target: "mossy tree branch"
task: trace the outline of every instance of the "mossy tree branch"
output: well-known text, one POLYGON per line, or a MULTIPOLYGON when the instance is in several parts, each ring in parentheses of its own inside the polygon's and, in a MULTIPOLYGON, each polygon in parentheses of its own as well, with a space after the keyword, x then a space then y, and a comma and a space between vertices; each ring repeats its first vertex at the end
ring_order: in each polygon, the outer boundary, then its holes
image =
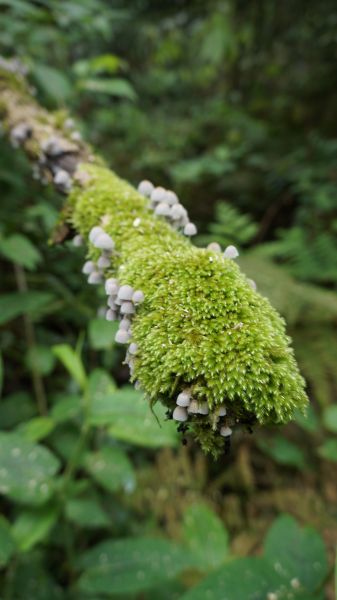
POLYGON ((116 176, 69 127, 69 118, 63 113, 51 114, 41 108, 31 96, 24 78, 17 68, 3 63, 0 67, 0 109, 5 130, 14 144, 20 145, 29 156, 41 176, 67 194, 61 229, 66 226, 75 229, 87 245, 89 262, 97 266, 104 255, 108 265, 98 271, 97 280, 116 278, 119 284, 144 292, 144 302, 136 307, 128 342, 134 344, 135 354, 128 357, 132 370, 131 381, 137 381, 151 402, 162 401, 172 413, 176 405, 177 395, 185 391, 197 405, 197 409, 189 412, 188 427, 206 451, 216 454, 223 448, 224 439, 219 432, 237 425, 251 423, 283 423, 291 419, 294 409, 306 407, 307 399, 283 320, 271 306, 267 299, 258 294, 236 264, 217 250, 197 248, 164 218, 156 215, 148 199, 126 182, 116 176), (91 233, 94 227, 101 227, 114 244, 113 250, 106 252, 97 246, 91 233))

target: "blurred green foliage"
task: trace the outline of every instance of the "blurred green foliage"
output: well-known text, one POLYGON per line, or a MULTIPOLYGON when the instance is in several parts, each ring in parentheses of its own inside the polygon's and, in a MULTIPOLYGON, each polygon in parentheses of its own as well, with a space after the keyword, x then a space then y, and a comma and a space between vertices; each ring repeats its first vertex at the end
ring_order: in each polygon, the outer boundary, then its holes
POLYGON ((313 522, 324 534, 330 560, 336 540, 337 420, 336 411, 337 367, 337 279, 336 62, 337 6, 332 0, 283 2, 225 0, 156 2, 148 0, 134 2, 99 0, 0 0, 0 54, 20 57, 28 67, 40 101, 51 109, 70 108, 79 128, 117 172, 136 184, 143 177, 176 190, 200 228, 198 243, 236 243, 241 251, 240 265, 287 320, 313 403, 307 417, 298 414, 295 424, 281 431, 269 430, 235 440, 233 455, 213 465, 192 448, 182 450, 176 433, 159 410, 154 417, 140 395, 127 385, 128 372, 114 343, 114 326, 99 317, 100 293, 86 286, 80 273, 83 256, 68 243, 52 248, 47 243, 63 200, 34 181, 25 158, 0 138, 0 267, 1 271, 0 448, 0 596, 5 600, 136 598, 144 600, 280 598, 332 599, 326 553, 320 534, 300 527, 290 516, 280 516, 267 532, 260 556, 253 557, 275 515, 289 511, 305 524, 313 522))

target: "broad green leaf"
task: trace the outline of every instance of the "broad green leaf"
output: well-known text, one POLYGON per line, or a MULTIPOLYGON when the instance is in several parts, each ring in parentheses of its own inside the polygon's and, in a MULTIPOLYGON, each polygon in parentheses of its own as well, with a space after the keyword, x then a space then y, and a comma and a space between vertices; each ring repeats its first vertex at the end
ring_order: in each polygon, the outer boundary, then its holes
POLYGON ((109 517, 108 516, 103 509, 97 498, 90 496, 86 497, 69 498, 65 505, 65 514, 70 521, 79 526, 85 528, 93 528, 108 527, 110 523, 109 517))
POLYGON ((90 403, 95 405, 101 402, 108 395, 112 394, 117 390, 116 385, 109 373, 103 369, 99 368, 95 368, 91 373, 89 377, 88 388, 88 394, 90 399, 90 403))
POLYGON ((50 497, 53 491, 53 477, 59 469, 59 461, 47 448, 34 444, 24 439, 16 433, 0 432, 0 493, 20 503, 38 505, 45 503, 50 497))
POLYGON ((68 100, 72 93, 72 90, 70 82, 63 71, 54 68, 49 65, 33 63, 33 74, 39 85, 48 97, 58 103, 62 103, 68 100))
POLYGON ((20 424, 16 431, 24 438, 32 442, 36 442, 41 440, 48 436, 54 428, 55 424, 52 418, 48 417, 36 417, 26 422, 21 424, 20 424))
POLYGON ((278 463, 283 465, 287 465, 299 468, 300 470, 306 468, 306 460, 305 455, 301 448, 280 435, 278 435, 267 440, 263 439, 258 440, 258 446, 263 452, 272 458, 278 463))
POLYGON ((79 438, 80 432, 78 427, 71 423, 67 422, 60 424, 53 432, 50 437, 48 441, 52 447, 64 460, 68 461, 74 453, 78 451, 79 442, 79 438))
POLYGON ((8 429, 14 427, 22 421, 25 421, 33 417, 36 413, 36 407, 34 402, 28 394, 24 392, 18 392, 4 398, 0 403, 0 429, 8 429))
POLYGON ((0 514, 0 568, 4 567, 8 562, 14 553, 15 551, 15 543, 10 529, 10 525, 6 519, 0 514))
POLYGON ((189 506, 184 513, 183 528, 183 538, 186 545, 190 551, 198 560, 200 570, 207 571, 218 567, 225 562, 228 557, 228 535, 221 520, 207 505, 199 503, 189 506))
POLYGON ((97 594, 111 594, 112 589, 115 595, 139 592, 156 586, 174 578, 194 564, 194 559, 190 555, 188 551, 164 539, 136 538, 112 540, 104 541, 82 555, 77 563, 84 571, 79 580, 79 591, 97 594))
POLYGON ((133 87, 127 80, 118 78, 110 79, 106 79, 93 78, 89 79, 85 79, 80 82, 80 88, 92 92, 105 94, 134 101, 137 97, 136 93, 133 87))
POLYGON ((85 459, 85 466, 87 470, 98 483, 107 490, 111 492, 121 489, 127 492, 133 491, 135 487, 135 475, 131 464, 126 453, 121 449, 117 447, 107 446, 97 451, 87 455, 85 459))
POLYGON ((22 554, 16 565, 11 584, 12 599, 19 600, 65 600, 64 592, 60 587, 53 579, 50 572, 46 571, 43 564, 43 560, 39 553, 34 551, 26 554, 22 554))
POLYGON ((323 423, 326 428, 330 431, 336 433, 337 433, 337 407, 336 405, 333 405, 326 407, 323 413, 323 423))
POLYGON ((87 382, 86 374, 81 359, 71 346, 64 344, 52 346, 52 349, 57 358, 60 360, 69 373, 77 383, 81 389, 85 389, 87 382))
POLYGON ((33 270, 41 259, 41 256, 39 252, 28 238, 20 234, 15 234, 5 238, 0 238, 0 251, 7 259, 28 269, 33 270))
POLYGON ((325 440, 321 446, 319 446, 318 450, 318 454, 323 458, 330 461, 337 462, 337 440, 335 439, 330 438, 330 439, 325 440))
POLYGON ((250 557, 237 559, 227 563, 222 567, 207 577, 198 585, 194 587, 181 597, 182 600, 267 600, 269 594, 275 593, 279 588, 281 584, 280 577, 273 570, 268 562, 264 558, 250 557))
POLYGON ((51 304, 55 297, 51 294, 47 292, 39 292, 29 291, 27 292, 3 294, 0 298, 0 325, 1 325, 23 314, 28 314, 34 316, 43 311, 51 304))
POLYGON ((89 423, 98 426, 107 426, 111 435, 117 439, 123 440, 134 444, 152 448, 170 446, 176 446, 178 442, 178 435, 174 423, 165 421, 165 408, 159 403, 154 409, 156 416, 151 412, 149 404, 142 394, 130 388, 125 388, 105 396, 100 396, 93 399, 90 408, 89 423))
POLYGON ((50 374, 54 367, 55 363, 55 357, 51 350, 48 346, 37 345, 39 346, 34 346, 28 350, 26 357, 26 364, 30 370, 35 371, 44 376, 50 374))
POLYGON ((89 334, 90 344, 93 349, 100 350, 111 348, 114 343, 114 339, 118 328, 118 324, 116 322, 106 321, 106 319, 99 318, 89 321, 89 334))
POLYGON ((80 414, 82 407, 82 400, 80 396, 72 395, 64 395, 57 398, 53 406, 50 411, 50 415, 54 421, 54 422, 59 423, 66 421, 72 420, 80 414))
POLYGON ((40 542, 46 539, 51 529, 56 523, 58 516, 58 508, 54 505, 48 505, 37 509, 25 509, 21 511, 13 526, 12 531, 13 536, 16 541, 18 547, 22 552, 26 552, 40 542))
POLYGON ((275 571, 283 578, 289 581, 296 580, 300 588, 304 588, 305 592, 314 592, 323 581, 327 574, 328 568, 325 546, 323 541, 319 534, 314 530, 310 528, 301 528, 291 516, 283 515, 275 521, 266 536, 264 546, 264 555, 274 567, 275 571))

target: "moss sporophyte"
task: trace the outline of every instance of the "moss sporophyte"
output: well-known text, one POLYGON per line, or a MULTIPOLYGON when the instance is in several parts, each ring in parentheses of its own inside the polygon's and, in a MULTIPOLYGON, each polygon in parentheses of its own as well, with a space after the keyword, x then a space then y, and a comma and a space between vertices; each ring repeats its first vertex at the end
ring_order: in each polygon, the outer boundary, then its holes
POLYGON ((39 107, 22 86, 11 85, 15 72, 8 79, 5 67, 0 65, 0 98, 5 129, 16 144, 22 146, 35 162, 36 171, 67 196, 64 221, 75 231, 74 245, 87 244, 87 255, 83 270, 90 284, 104 284, 107 295, 107 319, 120 321, 116 341, 126 345, 126 361, 130 368, 130 380, 144 392, 152 406, 157 401, 162 402, 182 430, 188 430, 200 443, 204 450, 217 454, 222 451, 234 428, 253 424, 284 423, 290 420, 295 409, 304 409, 307 403, 304 381, 299 372, 284 321, 265 298, 256 291, 254 283, 243 274, 234 260, 239 254, 234 246, 228 246, 223 253, 216 242, 206 248, 197 248, 188 238, 196 233, 196 228, 174 192, 144 181, 135 189, 108 169, 67 125, 68 117, 57 118, 39 107))

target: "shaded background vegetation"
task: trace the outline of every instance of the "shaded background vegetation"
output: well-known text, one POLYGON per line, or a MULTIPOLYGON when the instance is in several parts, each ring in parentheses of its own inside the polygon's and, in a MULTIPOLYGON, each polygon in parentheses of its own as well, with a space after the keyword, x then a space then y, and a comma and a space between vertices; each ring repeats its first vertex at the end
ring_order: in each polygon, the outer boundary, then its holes
MULTIPOLYGON (((70 109, 81 132, 100 152, 115 171, 136 185, 143 177, 175 190, 199 227, 198 245, 213 241, 236 244, 240 250, 240 265, 285 317, 312 402, 308 415, 283 429, 268 429, 235 436, 232 453, 216 463, 200 454, 191 441, 183 448, 171 428, 147 425, 149 417, 139 395, 126 386, 128 374, 114 341, 114 328, 98 315, 103 296, 86 286, 80 272, 84 254, 69 244, 51 248, 47 242, 63 200, 31 179, 30 165, 5 139, 0 139, 1 218, 0 222, 2 397, 0 404, 0 488, 3 517, 0 523, 1 598, 186 598, 224 598, 223 584, 230 600, 250 598, 255 585, 261 599, 281 586, 272 568, 259 563, 228 561, 228 557, 259 555, 266 530, 280 513, 289 512, 303 525, 313 524, 323 537, 330 567, 333 561, 337 527, 337 412, 336 401, 337 379, 337 176, 336 73, 337 5, 331 1, 174 1, 170 2, 77 0, 4 0, 0 2, 0 54, 19 57, 27 65, 39 100, 50 109, 70 109), (30 466, 23 461, 39 442, 49 453, 30 466), (257 583, 244 576, 245 568, 256 569, 257 583), (144 565, 130 559, 135 551, 144 557, 144 565), (219 569, 203 587, 202 579, 215 569, 219 569), (108 568, 100 563, 100 555, 108 555, 108 568), (113 557, 125 560, 125 573, 113 557)), ((284 558, 276 540, 290 550, 293 536, 299 543, 299 563, 283 564, 289 582, 298 577, 302 586, 291 585, 277 597, 333 598, 332 579, 319 539, 300 532, 292 521, 280 516, 265 544, 265 556, 284 558), (315 581, 299 571, 303 562, 322 564, 315 581), (318 553, 307 556, 308 546, 318 553)))

